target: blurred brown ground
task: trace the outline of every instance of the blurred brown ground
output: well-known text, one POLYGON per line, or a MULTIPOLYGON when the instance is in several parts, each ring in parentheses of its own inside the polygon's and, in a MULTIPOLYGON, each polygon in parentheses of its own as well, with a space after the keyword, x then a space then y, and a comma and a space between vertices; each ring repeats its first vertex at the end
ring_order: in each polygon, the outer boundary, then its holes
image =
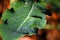
POLYGON ((20 40, 26 40, 24 39, 31 40, 60 40, 60 30, 53 29, 53 30, 46 29, 42 29, 38 31, 38 35, 26 36, 25 36, 21 38, 18 39, 20 40))

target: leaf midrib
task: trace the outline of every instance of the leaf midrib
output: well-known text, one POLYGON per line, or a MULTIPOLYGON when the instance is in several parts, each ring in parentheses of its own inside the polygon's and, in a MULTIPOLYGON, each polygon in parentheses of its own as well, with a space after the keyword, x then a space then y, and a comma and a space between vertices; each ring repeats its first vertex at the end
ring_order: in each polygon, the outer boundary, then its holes
MULTIPOLYGON (((17 31, 22 27, 24 23, 28 20, 33 10, 34 6, 34 4, 33 4, 31 9, 28 15, 25 20, 21 23, 22 24, 18 26, 20 27, 17 28, 17 31)), ((16 31, 12 34, 13 35, 14 35, 16 31)))

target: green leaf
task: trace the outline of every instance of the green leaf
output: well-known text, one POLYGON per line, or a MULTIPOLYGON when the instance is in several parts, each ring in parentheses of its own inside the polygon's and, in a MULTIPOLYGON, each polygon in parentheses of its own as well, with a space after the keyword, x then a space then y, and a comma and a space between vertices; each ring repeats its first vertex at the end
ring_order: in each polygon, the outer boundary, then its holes
POLYGON ((15 12, 13 13, 10 11, 8 9, 3 14, 1 19, 3 20, 3 23, 0 25, 0 28, 2 32, 2 38, 3 38, 3 40, 18 40, 19 37, 21 37, 22 35, 25 35, 25 34, 32 34, 32 35, 35 34, 36 36, 37 32, 36 32, 37 30, 36 30, 38 28, 38 29, 44 28, 45 25, 46 25, 46 19, 45 19, 46 17, 45 17, 45 14, 41 13, 41 10, 39 8, 36 7, 36 4, 34 3, 32 5, 30 4, 28 5, 28 4, 24 4, 24 3, 21 4, 21 3, 20 3, 18 1, 16 3, 13 3, 11 6, 11 7, 13 7, 14 10, 15 12), (38 16, 42 18, 34 17, 33 16, 38 16), (5 20, 7 22, 7 24, 6 23, 4 23, 5 20), (7 21, 6 20, 7 20, 7 21), (36 29, 35 28, 36 28, 36 29))

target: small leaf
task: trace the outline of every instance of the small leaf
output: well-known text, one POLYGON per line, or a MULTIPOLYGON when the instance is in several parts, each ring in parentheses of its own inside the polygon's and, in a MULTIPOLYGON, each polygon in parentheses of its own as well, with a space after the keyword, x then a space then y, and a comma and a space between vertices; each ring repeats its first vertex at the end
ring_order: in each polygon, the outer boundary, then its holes
MULTIPOLYGON (((14 11, 14 14, 13 15, 11 11, 7 10, 3 14, 1 19, 2 19, 3 23, 0 25, 0 28, 2 30, 2 38, 3 38, 3 40, 17 40, 19 37, 21 37, 22 35, 29 34, 30 35, 30 34, 32 35, 35 34, 36 35, 37 34, 37 30, 40 29, 44 28, 45 25, 46 25, 46 19, 45 18, 46 18, 46 15, 42 13, 41 13, 41 10, 39 8, 37 8, 35 2, 31 4, 28 5, 28 4, 24 4, 25 3, 19 2, 17 1, 11 4, 11 7, 13 7, 14 9, 13 11, 14 11), (34 16, 35 14, 36 16, 34 16), (4 24, 5 22, 6 24, 4 24), (8 25, 6 25, 8 23, 8 25), (6 19, 8 19, 6 20, 6 19), (7 21, 7 20, 9 20, 7 21), (4 22, 4 21, 6 21, 4 22), (32 16, 33 16, 33 17, 32 16), (34 18, 35 17, 35 18, 34 18), (35 28, 36 27, 36 28, 35 28)), ((28 3, 30 2, 30 0, 29 1, 28 3)))

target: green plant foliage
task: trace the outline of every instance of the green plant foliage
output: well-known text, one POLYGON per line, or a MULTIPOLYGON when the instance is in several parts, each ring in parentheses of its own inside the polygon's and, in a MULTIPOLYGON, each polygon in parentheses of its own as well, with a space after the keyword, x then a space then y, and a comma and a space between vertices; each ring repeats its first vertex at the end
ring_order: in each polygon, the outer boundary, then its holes
POLYGON ((46 25, 46 21, 45 17, 46 19, 45 14, 42 13, 39 7, 38 9, 37 6, 38 4, 35 2, 34 2, 30 4, 30 0, 25 2, 28 2, 26 3, 22 3, 24 2, 17 1, 13 3, 11 3, 11 9, 12 7, 14 12, 12 12, 12 11, 8 9, 3 13, 2 18, 1 18, 3 22, 0 26, 1 32, 2 32, 2 36, 3 40, 16 40, 20 37, 26 34, 33 35, 33 34, 36 35, 37 34, 37 30, 40 29, 44 28, 44 26, 46 25))

